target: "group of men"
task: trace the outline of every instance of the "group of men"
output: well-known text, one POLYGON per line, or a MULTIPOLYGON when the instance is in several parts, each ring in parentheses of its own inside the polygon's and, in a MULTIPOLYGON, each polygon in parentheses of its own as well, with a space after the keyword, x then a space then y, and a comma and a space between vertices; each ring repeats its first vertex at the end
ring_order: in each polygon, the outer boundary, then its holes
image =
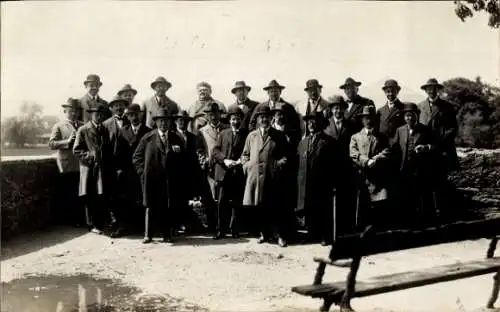
POLYGON ((138 92, 128 84, 118 91, 114 99, 108 103, 98 96, 102 83, 98 75, 89 75, 84 83, 88 93, 79 100, 71 98, 63 106, 67 118, 54 126, 48 146, 58 150, 58 163, 61 173, 60 187, 66 196, 59 205, 63 211, 71 211, 74 223, 80 223, 85 208, 86 222, 92 232, 102 234, 105 227, 110 226, 112 238, 125 235, 139 216, 145 216, 143 243, 151 243, 156 230, 161 232, 164 242, 172 243, 178 229, 190 224, 191 206, 203 206, 209 229, 217 240, 229 234, 236 239, 240 234, 241 210, 251 212, 253 225, 258 232, 258 243, 274 241, 285 248, 296 232, 298 216, 307 230, 310 240, 330 245, 338 236, 351 232, 361 225, 394 226, 386 221, 395 217, 399 225, 414 226, 438 217, 446 198, 442 187, 450 171, 458 168, 454 141, 457 131, 457 123, 453 106, 438 95, 443 86, 433 77, 420 87, 427 93, 427 99, 419 104, 401 102, 398 97, 401 88, 396 80, 387 80, 382 87, 388 101, 377 111, 372 100, 360 96, 357 91, 362 83, 348 77, 340 87, 347 98, 336 94, 327 100, 321 96, 322 86, 316 78, 306 81, 307 100, 296 108, 281 97, 285 88, 274 79, 262 89, 268 93, 268 100, 262 103, 253 102, 248 95, 252 88, 243 81, 237 81, 231 91, 237 99, 228 107, 211 97, 211 86, 205 82, 197 84, 198 100, 185 111, 165 94, 172 85, 163 77, 159 77, 150 84, 155 93, 140 106, 133 101, 138 92))

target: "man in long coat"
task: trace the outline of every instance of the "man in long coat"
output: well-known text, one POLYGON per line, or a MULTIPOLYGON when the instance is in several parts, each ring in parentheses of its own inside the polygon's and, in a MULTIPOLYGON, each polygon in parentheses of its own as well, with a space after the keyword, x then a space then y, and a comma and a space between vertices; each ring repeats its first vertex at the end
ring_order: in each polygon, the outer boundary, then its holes
POLYGON ((258 211, 261 234, 258 243, 263 243, 269 240, 273 234, 278 235, 278 244, 282 247, 286 247, 287 243, 284 236, 284 231, 283 220, 281 216, 281 203, 284 198, 279 197, 280 191, 279 187, 282 182, 281 177, 282 169, 286 164, 291 155, 285 135, 281 132, 271 127, 271 110, 269 106, 265 105, 259 105, 254 113, 256 117, 258 128, 250 133, 247 137, 241 159, 246 177, 246 182, 243 203, 243 205, 256 207, 258 211))
MULTIPOLYGON (((102 104, 107 105, 108 103, 99 96, 99 92, 102 85, 102 83, 99 76, 94 74, 89 74, 83 84, 87 90, 87 92, 80 100, 82 108, 82 112, 81 119, 84 124, 91 120, 91 113, 87 110, 91 107, 99 105, 97 104, 102 104)), ((111 112, 108 110, 102 112, 107 120, 111 116, 111 112)))
POLYGON ((92 233, 101 234, 108 218, 112 223, 115 221, 112 213, 109 209, 109 196, 112 191, 113 178, 115 173, 115 161, 113 153, 113 146, 110 141, 108 131, 102 124, 106 115, 109 110, 106 104, 100 103, 87 109, 87 112, 91 114, 91 120, 79 128, 77 132, 75 142, 73 148, 73 152, 80 161, 80 180, 79 195, 84 197, 86 205, 87 221, 92 233))
POLYGON ((178 196, 182 190, 183 185, 178 182, 180 177, 184 174, 183 157, 183 143, 181 138, 172 129, 172 116, 168 109, 158 110, 157 115, 153 116, 156 125, 155 130, 151 131, 142 138, 133 156, 132 161, 138 174, 141 178, 143 195, 143 205, 145 208, 145 235, 143 243, 151 243, 155 230, 159 229, 162 233, 164 243, 172 243, 174 229, 177 224, 177 219, 179 206, 182 199, 178 196))
POLYGON ((60 175, 58 186, 58 199, 56 215, 57 218, 61 217, 60 221, 68 221, 76 225, 83 224, 84 213, 82 210, 83 207, 78 199, 79 167, 79 160, 73 153, 73 147, 76 137, 76 132, 83 124, 79 119, 81 112, 81 105, 79 100, 69 97, 68 102, 62 105, 66 118, 53 126, 48 144, 50 149, 57 150, 57 164, 59 169, 60 175))
POLYGON ((228 107, 228 112, 231 108, 233 111, 235 106, 241 109, 243 113, 243 116, 241 128, 245 128, 245 129, 249 130, 250 122, 253 112, 255 108, 259 103, 250 99, 247 94, 251 91, 251 87, 246 84, 245 81, 236 81, 234 86, 231 91, 236 97, 236 102, 228 107))
POLYGON ((334 185, 333 180, 334 173, 333 169, 336 164, 332 161, 334 154, 334 140, 323 131, 328 123, 322 112, 312 111, 310 114, 303 117, 307 125, 309 135, 300 141, 297 151, 299 161, 297 180, 297 204, 296 211, 299 216, 304 216, 306 226, 308 230, 309 238, 314 241, 319 240, 325 245, 332 240, 333 230, 332 226, 333 214, 332 202, 334 185))
POLYGON ((155 94, 148 99, 143 103, 142 109, 144 112, 144 117, 143 115, 145 125, 152 129, 156 126, 155 122, 154 122, 152 117, 156 115, 161 110, 168 109, 171 115, 177 114, 179 110, 178 104, 169 98, 166 93, 173 85, 165 78, 160 76, 155 79, 150 85, 153 90, 154 90, 155 94))
MULTIPOLYGON (((329 118, 330 109, 329 108, 329 103, 321 96, 321 92, 323 87, 317 79, 311 79, 306 82, 306 86, 304 90, 308 95, 307 99, 298 105, 298 111, 299 115, 303 117, 308 115, 314 112, 321 112, 325 118, 329 118)), ((301 122, 301 129, 305 136, 309 135, 307 126, 305 122, 301 122)))
POLYGON ((217 100, 212 97, 212 89, 211 85, 206 82, 199 82, 196 87, 198 95, 198 100, 189 107, 188 112, 191 117, 193 117, 193 121, 189 125, 188 130, 194 134, 198 134, 198 130, 206 125, 208 121, 206 117, 203 113, 207 108, 207 107, 213 103, 216 103, 223 115, 227 110, 224 104, 217 100))
POLYGON ((403 103, 399 100, 398 95, 401 89, 397 81, 393 79, 390 79, 385 82, 382 88, 387 98, 386 104, 377 110, 378 122, 378 131, 386 136, 386 137, 391 138, 393 137, 397 129, 405 124, 404 115, 402 111, 403 107, 403 103))
POLYGON ((364 106, 375 106, 373 100, 363 97, 358 94, 359 88, 362 83, 357 81, 350 77, 347 77, 345 81, 339 88, 343 90, 346 96, 346 101, 348 106, 345 115, 346 121, 352 124, 352 129, 355 134, 364 127, 357 115, 362 112, 364 106))
POLYGON ((227 115, 230 123, 230 127, 221 131, 218 137, 217 142, 213 149, 212 155, 215 166, 215 178, 218 191, 217 212, 217 232, 213 239, 219 239, 224 237, 229 228, 234 239, 239 237, 239 230, 237 217, 242 203, 245 181, 240 159, 248 132, 246 128, 242 127, 243 112, 238 106, 233 106, 228 109, 227 115))

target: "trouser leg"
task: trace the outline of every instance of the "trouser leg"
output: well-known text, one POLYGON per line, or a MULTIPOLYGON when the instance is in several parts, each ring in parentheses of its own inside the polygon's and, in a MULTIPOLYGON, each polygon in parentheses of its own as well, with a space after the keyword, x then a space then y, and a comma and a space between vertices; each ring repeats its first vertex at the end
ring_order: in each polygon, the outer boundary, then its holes
POLYGON ((105 207, 104 195, 91 194, 85 196, 87 216, 87 222, 89 226, 94 227, 101 230, 104 228, 105 220, 105 207))
POLYGON ((229 214, 228 210, 230 210, 229 195, 224 184, 218 182, 217 189, 218 194, 217 209, 217 222, 216 220, 217 228, 217 232, 223 234, 227 232, 229 225, 229 214))
POLYGON ((153 211, 152 208, 148 207, 146 207, 145 210, 145 216, 144 214, 145 222, 144 237, 147 238, 152 238, 154 234, 154 218, 155 216, 153 211))

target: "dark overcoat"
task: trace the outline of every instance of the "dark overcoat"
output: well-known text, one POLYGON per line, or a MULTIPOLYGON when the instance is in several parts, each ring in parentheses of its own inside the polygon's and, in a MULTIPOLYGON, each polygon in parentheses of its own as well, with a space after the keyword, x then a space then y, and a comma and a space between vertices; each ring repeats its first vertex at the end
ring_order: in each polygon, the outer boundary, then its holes
MULTIPOLYGON (((122 135, 128 143, 129 145, 129 149, 132 155, 134 151, 135 151, 139 142, 145 134, 151 131, 151 128, 148 127, 143 124, 140 124, 136 135, 134 132, 131 125, 127 124, 128 125, 124 125, 121 129, 121 133, 122 135)), ((133 156, 131 155, 130 155, 131 158, 133 156)))
POLYGON ((350 110, 346 110, 345 117, 346 121, 350 123, 352 128, 353 133, 359 132, 363 127, 360 118, 357 117, 362 111, 364 106, 375 106, 373 100, 357 95, 353 100, 347 99, 346 102, 352 101, 352 106, 350 110))
POLYGON ((241 166, 237 166, 230 169, 224 165, 224 159, 237 160, 239 159, 243 151, 245 145, 245 141, 248 134, 247 130, 245 128, 239 129, 238 133, 234 134, 231 127, 220 132, 212 153, 214 165, 215 180, 218 182, 226 181, 226 178, 241 184, 244 180, 243 171, 241 166))
MULTIPOLYGON (((113 149, 113 153, 115 160, 116 168, 124 170, 131 168, 131 156, 130 147, 128 142, 122 134, 121 130, 118 125, 115 117, 113 116, 103 122, 103 126, 108 130, 109 138, 113 149)), ((124 126, 129 124, 128 120, 124 119, 123 124, 124 126)))
POLYGON ((392 138, 396 132, 397 129, 405 124, 404 115, 402 111, 403 107, 403 104, 398 98, 393 105, 392 109, 386 104, 377 110, 377 120, 379 132, 383 134, 388 138, 392 138))

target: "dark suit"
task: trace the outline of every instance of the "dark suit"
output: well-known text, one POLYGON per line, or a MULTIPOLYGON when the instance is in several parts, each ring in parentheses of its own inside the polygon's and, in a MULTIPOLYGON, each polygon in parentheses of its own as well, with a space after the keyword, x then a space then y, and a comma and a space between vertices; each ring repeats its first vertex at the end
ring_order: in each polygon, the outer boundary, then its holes
POLYGON ((403 104, 398 98, 394 103, 391 109, 388 104, 386 104, 377 110, 378 128, 380 133, 384 134, 387 138, 392 138, 396 132, 397 129, 405 124, 404 113, 402 112, 403 104))
MULTIPOLYGON (((89 94, 87 92, 80 100, 82 108, 81 120, 85 123, 86 123, 91 120, 91 114, 87 112, 87 108, 94 106, 98 103, 102 103, 103 104, 108 105, 108 102, 104 100, 98 95, 96 100, 93 100, 89 94)), ((105 117, 106 119, 112 116, 111 111, 106 111, 105 117)))
POLYGON ((155 228, 161 228, 163 236, 168 236, 170 231, 176 224, 179 204, 182 199, 181 197, 183 184, 177 183, 184 173, 183 160, 183 143, 179 136, 174 132, 167 132, 167 138, 165 143, 163 143, 157 129, 146 134, 140 141, 133 155, 132 161, 138 174, 141 179, 143 198, 143 206, 146 207, 145 224, 145 237, 152 238, 155 228), (172 146, 180 146, 181 152, 175 152, 172 146))
POLYGON ((122 135, 128 143, 131 154, 135 151, 140 140, 143 136, 152 130, 152 129, 144 125, 145 124, 140 124, 138 127, 137 133, 134 133, 132 126, 129 124, 125 125, 121 128, 121 133, 122 135))
POLYGON ((235 103, 229 106, 228 109, 229 110, 236 106, 240 107, 243 111, 243 115, 241 128, 244 128, 248 130, 246 131, 251 131, 250 128, 251 119, 255 108, 259 103, 255 101, 253 101, 247 98, 246 102, 241 103, 244 105, 238 105, 238 102, 235 103))
POLYGON ((245 180, 241 164, 232 168, 227 168, 224 163, 224 159, 234 160, 238 160, 242 153, 248 133, 246 128, 241 129, 235 132, 231 128, 221 131, 218 137, 217 142, 213 149, 212 155, 215 166, 215 179, 218 190, 217 215, 217 231, 224 234, 228 228, 234 233, 238 233, 237 218, 237 212, 242 204, 245 180))
POLYGON ((360 119, 358 116, 362 111, 364 106, 375 106, 373 100, 357 95, 354 99, 350 100, 351 99, 346 99, 347 102, 352 101, 352 106, 350 110, 346 110, 345 117, 346 121, 348 121, 351 125, 353 133, 359 132, 363 127, 360 119))

